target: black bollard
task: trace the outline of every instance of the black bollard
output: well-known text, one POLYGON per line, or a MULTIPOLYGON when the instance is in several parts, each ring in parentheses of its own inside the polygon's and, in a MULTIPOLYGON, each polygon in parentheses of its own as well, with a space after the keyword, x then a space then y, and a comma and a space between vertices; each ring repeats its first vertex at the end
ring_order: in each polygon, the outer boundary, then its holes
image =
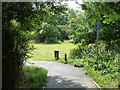
POLYGON ((67 54, 65 54, 65 63, 67 63, 67 54))

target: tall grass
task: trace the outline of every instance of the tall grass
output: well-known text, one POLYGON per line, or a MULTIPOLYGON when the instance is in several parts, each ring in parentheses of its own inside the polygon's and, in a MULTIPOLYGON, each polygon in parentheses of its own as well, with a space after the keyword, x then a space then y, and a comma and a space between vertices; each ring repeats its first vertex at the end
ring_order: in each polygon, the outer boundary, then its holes
POLYGON ((47 74, 47 70, 44 69, 39 67, 33 66, 23 66, 23 75, 21 79, 21 83, 20 81, 17 86, 19 88, 42 88, 46 86, 47 74))

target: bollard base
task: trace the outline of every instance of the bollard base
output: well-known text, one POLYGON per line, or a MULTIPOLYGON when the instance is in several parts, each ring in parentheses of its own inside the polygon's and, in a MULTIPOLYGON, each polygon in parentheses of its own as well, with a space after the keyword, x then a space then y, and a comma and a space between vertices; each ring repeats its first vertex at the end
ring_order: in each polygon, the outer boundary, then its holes
POLYGON ((69 62, 65 61, 64 64, 67 64, 69 62))
POLYGON ((60 58, 55 58, 55 60, 58 60, 60 58))

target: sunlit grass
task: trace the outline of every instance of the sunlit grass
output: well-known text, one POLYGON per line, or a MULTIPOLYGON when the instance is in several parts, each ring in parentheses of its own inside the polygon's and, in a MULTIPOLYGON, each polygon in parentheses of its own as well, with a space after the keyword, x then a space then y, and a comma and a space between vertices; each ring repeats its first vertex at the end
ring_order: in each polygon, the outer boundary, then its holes
POLYGON ((111 74, 110 73, 105 75, 100 75, 102 74, 98 71, 93 70, 91 67, 87 66, 85 66, 84 69, 89 76, 95 81, 98 83, 101 88, 116 88, 116 90, 117 90, 118 86, 118 75, 117 77, 113 79, 111 78, 111 74))
POLYGON ((23 66, 23 77, 22 75, 21 81, 18 86, 20 88, 42 88, 46 86, 47 74, 47 70, 44 69, 39 67, 33 66, 23 66))
POLYGON ((34 54, 32 55, 33 57, 28 60, 41 61, 50 61, 55 59, 54 56, 54 52, 55 50, 59 50, 59 58, 62 59, 64 58, 64 55, 65 53, 68 54, 70 50, 74 48, 76 46, 74 44, 66 42, 65 42, 61 44, 34 44, 34 48, 36 48, 30 53, 34 54))

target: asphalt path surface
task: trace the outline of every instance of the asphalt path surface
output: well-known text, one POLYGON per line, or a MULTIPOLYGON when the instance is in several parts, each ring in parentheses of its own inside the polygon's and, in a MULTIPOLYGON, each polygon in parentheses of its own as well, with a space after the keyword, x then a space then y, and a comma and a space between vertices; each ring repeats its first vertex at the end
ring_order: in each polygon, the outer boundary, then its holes
POLYGON ((48 72, 47 84, 45 88, 98 88, 94 82, 93 84, 93 80, 87 75, 85 73, 82 69, 75 67, 71 65, 59 63, 54 62, 42 61, 30 61, 26 62, 26 65, 30 65, 37 66, 44 68, 49 71, 48 72))

